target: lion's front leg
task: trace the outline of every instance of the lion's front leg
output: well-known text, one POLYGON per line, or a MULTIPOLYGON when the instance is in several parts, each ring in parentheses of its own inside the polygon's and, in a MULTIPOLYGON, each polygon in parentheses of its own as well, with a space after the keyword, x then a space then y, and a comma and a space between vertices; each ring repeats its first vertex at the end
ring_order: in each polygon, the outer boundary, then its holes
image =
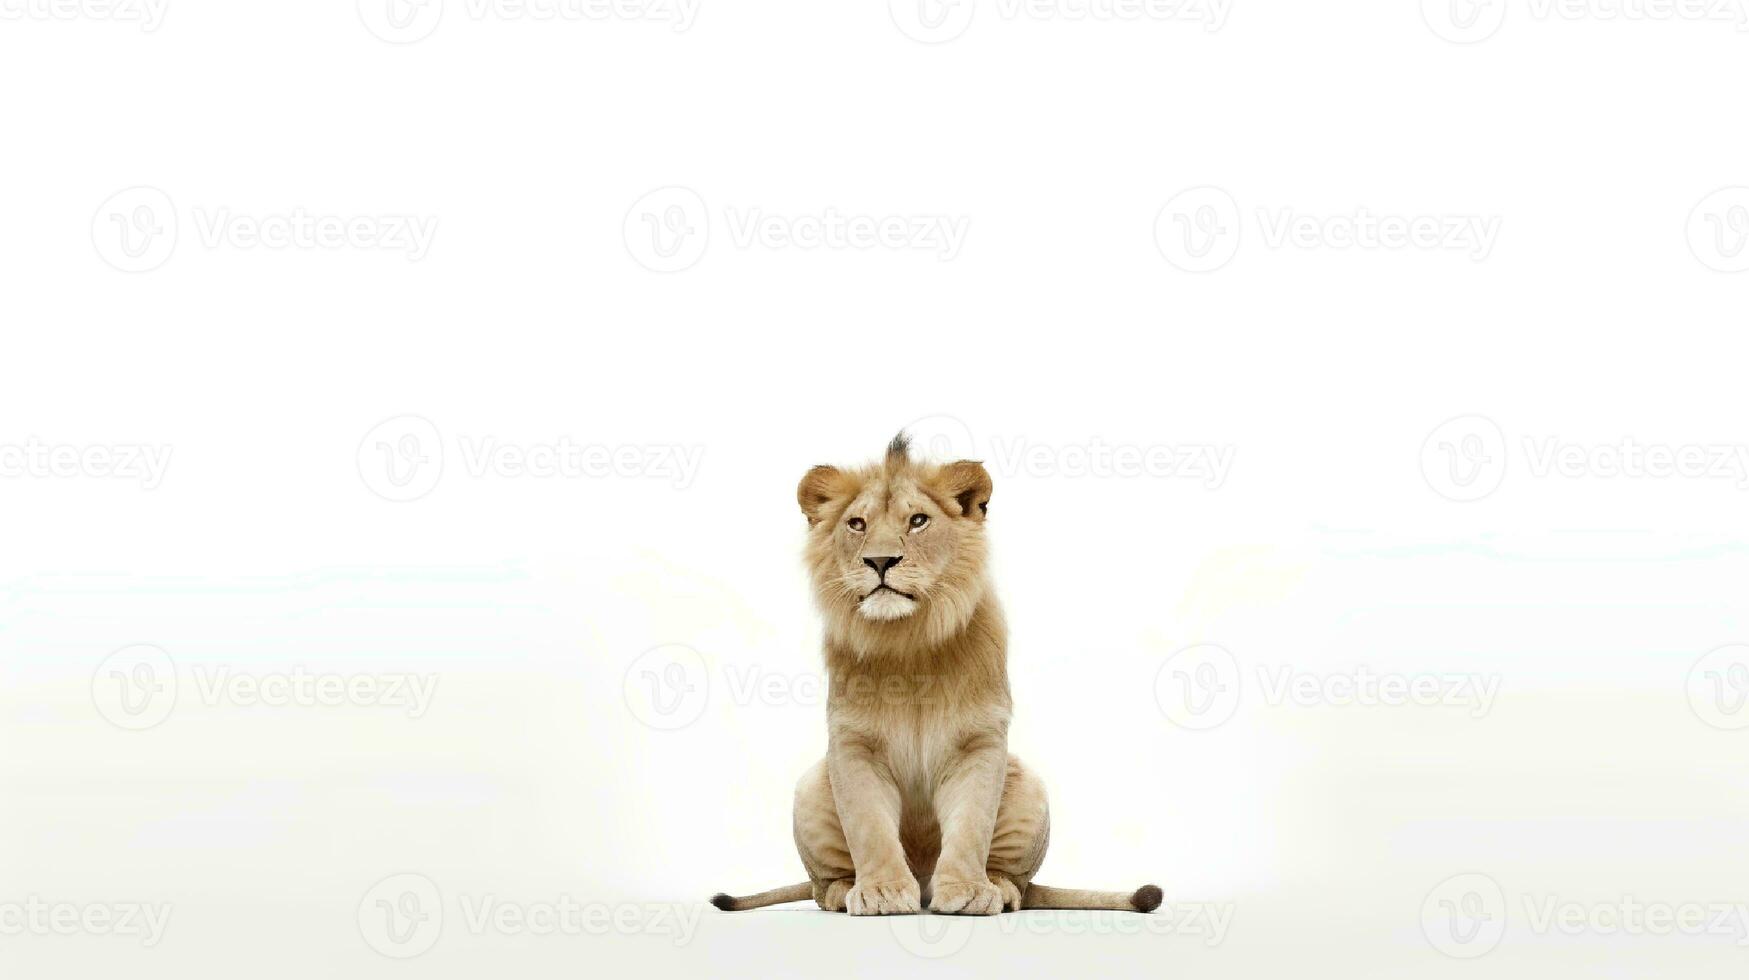
POLYGON ((992 837, 1002 796, 1008 760, 1004 739, 997 735, 968 738, 940 778, 933 801, 941 830, 941 850, 931 882, 929 908, 936 912, 987 915, 1001 912, 1007 897, 986 871, 992 837))
POLYGON ((853 738, 835 742, 828 752, 827 767, 837 813, 854 867, 855 883, 844 896, 847 911, 853 915, 917 913, 921 909, 919 884, 909 867, 899 835, 901 798, 889 768, 879 761, 875 747, 862 740, 853 738))

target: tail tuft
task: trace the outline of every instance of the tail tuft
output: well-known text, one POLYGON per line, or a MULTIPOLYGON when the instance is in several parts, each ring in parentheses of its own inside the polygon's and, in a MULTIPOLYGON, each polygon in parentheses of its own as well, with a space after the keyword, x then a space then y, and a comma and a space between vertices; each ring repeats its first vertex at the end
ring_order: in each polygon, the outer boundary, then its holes
POLYGON ((723 893, 716 894, 709 901, 718 909, 724 911, 745 911, 783 903, 807 900, 812 897, 812 887, 808 881, 797 884, 773 889, 753 895, 739 898, 723 893))
POLYGON ((1163 899, 1163 892, 1157 885, 1149 884, 1138 888, 1130 898, 1131 905, 1139 912, 1147 913, 1155 911, 1160 905, 1163 899))

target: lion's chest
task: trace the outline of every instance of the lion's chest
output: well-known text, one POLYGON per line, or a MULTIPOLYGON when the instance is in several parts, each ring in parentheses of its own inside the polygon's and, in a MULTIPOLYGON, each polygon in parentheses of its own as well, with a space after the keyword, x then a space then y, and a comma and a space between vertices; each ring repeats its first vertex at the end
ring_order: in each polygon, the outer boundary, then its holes
POLYGON ((962 735, 962 722, 940 706, 932 703, 906 700, 834 704, 832 725, 837 730, 875 747, 878 759, 889 769, 902 794, 909 798, 918 795, 927 796, 937 777, 950 762, 962 735))
POLYGON ((906 804, 927 806, 943 775, 958 763, 968 738, 1006 732, 1008 716, 1007 698, 972 692, 932 674, 888 672, 880 675, 852 675, 835 679, 829 713, 829 725, 837 735, 854 737, 859 743, 875 747, 877 758, 888 768, 906 804))

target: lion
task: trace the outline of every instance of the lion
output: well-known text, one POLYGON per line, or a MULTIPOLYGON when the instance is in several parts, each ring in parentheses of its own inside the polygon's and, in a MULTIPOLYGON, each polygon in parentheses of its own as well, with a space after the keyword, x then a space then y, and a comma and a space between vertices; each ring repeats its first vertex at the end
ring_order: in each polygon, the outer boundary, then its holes
POLYGON ((853 470, 815 465, 800 481, 796 498, 809 524, 805 560, 825 626, 824 657, 828 673, 828 753, 800 778, 794 797, 793 834, 808 881, 744 897, 713 896, 717 909, 737 911, 812 898, 821 908, 859 916, 936 912, 984 916, 1023 909, 1104 909, 1150 912, 1159 906, 1163 892, 1151 883, 1128 893, 1055 888, 1033 882, 1049 841, 1046 789, 1037 775, 1006 750, 1012 703, 1006 672, 1006 626, 987 568, 986 522, 993 482, 981 462, 926 463, 913 460, 903 431, 889 444, 883 461, 853 470))

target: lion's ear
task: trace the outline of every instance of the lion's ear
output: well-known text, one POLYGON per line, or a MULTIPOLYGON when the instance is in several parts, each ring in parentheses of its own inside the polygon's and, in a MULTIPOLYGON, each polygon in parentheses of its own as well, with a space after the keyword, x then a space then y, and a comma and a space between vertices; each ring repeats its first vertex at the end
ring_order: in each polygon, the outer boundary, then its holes
POLYGON ((981 462, 963 460, 944 465, 936 478, 936 485, 942 493, 958 502, 962 516, 980 522, 985 520, 993 486, 991 478, 981 462))
POLYGON ((848 475, 835 467, 820 465, 809 470, 801 480, 797 488, 797 502, 811 526, 818 523, 834 500, 847 495, 854 490, 854 483, 848 475))

